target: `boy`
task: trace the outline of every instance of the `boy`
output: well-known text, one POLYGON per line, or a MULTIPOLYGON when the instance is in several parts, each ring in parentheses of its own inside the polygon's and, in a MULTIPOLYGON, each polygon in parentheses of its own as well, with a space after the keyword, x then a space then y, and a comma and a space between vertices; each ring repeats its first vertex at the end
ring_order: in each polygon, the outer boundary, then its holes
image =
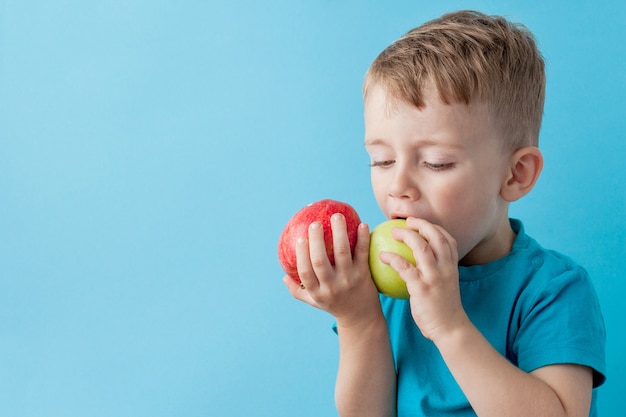
POLYGON ((533 189, 544 163, 537 146, 543 108, 545 81, 543 60, 529 31, 500 17, 467 11, 448 14, 414 29, 383 51, 367 72, 364 89, 365 146, 371 158, 371 181, 376 200, 387 218, 406 218, 409 229, 394 229, 393 237, 407 244, 415 254, 416 267, 396 254, 382 252, 379 258, 398 271, 407 284, 410 300, 395 300, 378 294, 368 268, 369 228, 360 224, 356 250, 351 257, 343 218, 336 213, 332 218, 336 267, 331 267, 325 252, 321 226, 314 222, 310 227, 308 241, 300 240, 296 246, 301 287, 286 277, 285 282, 294 297, 326 311, 335 316, 340 352, 336 389, 336 403, 340 416, 579 416, 596 415, 594 388, 604 382, 604 325, 595 292, 585 271, 565 256, 542 248, 526 234, 520 221, 508 218, 508 205, 533 189))

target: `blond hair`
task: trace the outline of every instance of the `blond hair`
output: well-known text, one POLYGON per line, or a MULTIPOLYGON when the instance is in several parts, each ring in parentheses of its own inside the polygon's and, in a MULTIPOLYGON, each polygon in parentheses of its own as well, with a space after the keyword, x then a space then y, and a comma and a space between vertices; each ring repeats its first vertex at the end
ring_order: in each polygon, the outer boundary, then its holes
POLYGON ((424 88, 433 85, 444 103, 470 103, 476 101, 485 101, 497 129, 502 134, 505 147, 512 150, 527 146, 537 146, 543 111, 545 92, 544 62, 531 32, 523 25, 511 23, 501 16, 490 16, 474 11, 458 11, 428 22, 410 31, 387 48, 376 58, 367 72, 364 87, 364 98, 373 85, 379 85, 395 98, 412 104, 421 109, 424 105, 424 88))

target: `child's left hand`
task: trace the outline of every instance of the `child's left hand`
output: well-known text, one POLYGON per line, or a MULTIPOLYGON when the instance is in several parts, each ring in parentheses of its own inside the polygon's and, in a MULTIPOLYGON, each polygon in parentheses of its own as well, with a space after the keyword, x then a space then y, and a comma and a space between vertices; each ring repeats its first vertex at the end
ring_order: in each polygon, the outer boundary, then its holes
POLYGON ((407 229, 396 228, 391 232, 394 238, 407 244, 413 252, 416 263, 415 266, 402 257, 394 253, 384 252, 380 253, 380 260, 394 268, 406 282, 410 298, 411 311, 414 320, 424 336, 434 341, 438 335, 449 332, 467 321, 467 316, 461 304, 458 267, 458 254, 456 240, 444 229, 425 220, 411 217, 407 219, 407 229))

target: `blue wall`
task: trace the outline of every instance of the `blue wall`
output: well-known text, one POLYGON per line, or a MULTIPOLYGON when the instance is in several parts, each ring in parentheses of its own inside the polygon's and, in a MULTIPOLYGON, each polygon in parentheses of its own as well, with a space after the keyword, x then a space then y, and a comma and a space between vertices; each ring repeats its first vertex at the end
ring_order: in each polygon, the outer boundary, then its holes
POLYGON ((365 70, 377 53, 411 27, 453 9, 474 8, 524 22, 536 35, 547 61, 548 85, 545 121, 541 141, 547 164, 534 193, 513 206, 513 215, 525 219, 527 230, 539 240, 580 260, 591 272, 603 305, 608 331, 608 383, 601 389, 601 415, 614 416, 623 414, 626 338, 624 328, 626 280, 619 264, 626 256, 625 184, 626 127, 626 3, 619 1, 453 1, 445 2, 329 0, 298 1, 166 1, 3 0, 0 9, 0 416, 151 416, 334 416, 333 389, 337 360, 337 341, 330 328, 332 317, 292 300, 281 283, 282 274, 276 258, 276 241, 286 220, 305 203, 328 197, 351 202, 371 225, 383 220, 369 191, 368 159, 362 148, 361 83, 365 70))

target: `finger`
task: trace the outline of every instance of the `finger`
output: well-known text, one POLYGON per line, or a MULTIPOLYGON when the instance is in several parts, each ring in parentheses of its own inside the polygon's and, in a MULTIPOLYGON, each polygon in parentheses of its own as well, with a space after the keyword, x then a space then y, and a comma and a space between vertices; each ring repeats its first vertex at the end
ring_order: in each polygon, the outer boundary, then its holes
POLYGON ((313 222, 309 227, 309 250, 310 262, 313 271, 318 278, 328 274, 328 272, 331 268, 330 261, 328 258, 328 254, 326 247, 323 228, 321 222, 313 222))
POLYGON ((337 213, 331 216, 331 223, 333 246, 334 259, 336 268, 341 269, 349 268, 352 264, 352 256, 349 239, 348 240, 345 217, 341 214, 337 213))
MULTIPOLYGON (((396 270, 405 281, 408 287, 412 287, 414 282, 420 282, 424 284, 432 284, 434 279, 438 278, 440 265, 438 259, 437 249, 430 244, 429 237, 435 236, 431 229, 432 224, 423 224, 419 229, 419 233, 413 229, 395 228, 392 231, 393 237, 405 243, 412 251, 415 261, 415 267, 409 262, 404 263, 397 261, 391 265, 395 270, 396 266, 405 270, 396 270), (416 271, 413 274, 409 273, 412 267, 416 271)), ((449 249, 445 250, 449 255, 449 249)))
POLYGON ((406 228, 394 228, 392 231, 392 235, 395 239, 404 243, 410 248, 413 253, 416 262, 420 267, 426 265, 433 265, 435 262, 435 256, 431 247, 427 239, 420 233, 415 230, 406 228))
POLYGON ((441 248, 439 252, 444 255, 446 255, 445 249, 447 248, 449 250, 447 259, 443 259, 443 261, 449 261, 455 264, 459 263, 458 262, 458 253, 456 239, 443 227, 438 225, 434 225, 438 230, 441 234, 442 238, 441 243, 441 248))
POLYGON ((381 251, 378 258, 384 263, 392 267, 407 284, 408 287, 412 283, 419 283, 422 281, 418 278, 421 276, 419 269, 408 260, 402 256, 393 252, 381 251))
POLYGON ((368 262, 369 257, 370 234, 368 225, 364 223, 360 223, 358 227, 357 234, 357 243, 356 243, 353 257, 355 264, 363 262, 368 262))
POLYGON ((317 288, 319 285, 312 266, 309 250, 309 241, 304 238, 299 238, 296 242, 296 262, 298 274, 304 287, 310 289, 317 288))
POLYGON ((431 285, 442 279, 446 280, 451 279, 454 281, 458 280, 458 253, 456 247, 456 241, 443 227, 431 223, 422 219, 415 219, 410 222, 411 226, 419 230, 419 233, 427 243, 430 248, 429 255, 422 254, 414 252, 421 278, 424 284, 431 285))
POLYGON ((419 235, 427 242, 430 249, 435 258, 439 262, 449 262, 456 258, 456 241, 443 227, 418 218, 409 218, 407 221, 407 226, 414 230, 418 231, 419 235))

